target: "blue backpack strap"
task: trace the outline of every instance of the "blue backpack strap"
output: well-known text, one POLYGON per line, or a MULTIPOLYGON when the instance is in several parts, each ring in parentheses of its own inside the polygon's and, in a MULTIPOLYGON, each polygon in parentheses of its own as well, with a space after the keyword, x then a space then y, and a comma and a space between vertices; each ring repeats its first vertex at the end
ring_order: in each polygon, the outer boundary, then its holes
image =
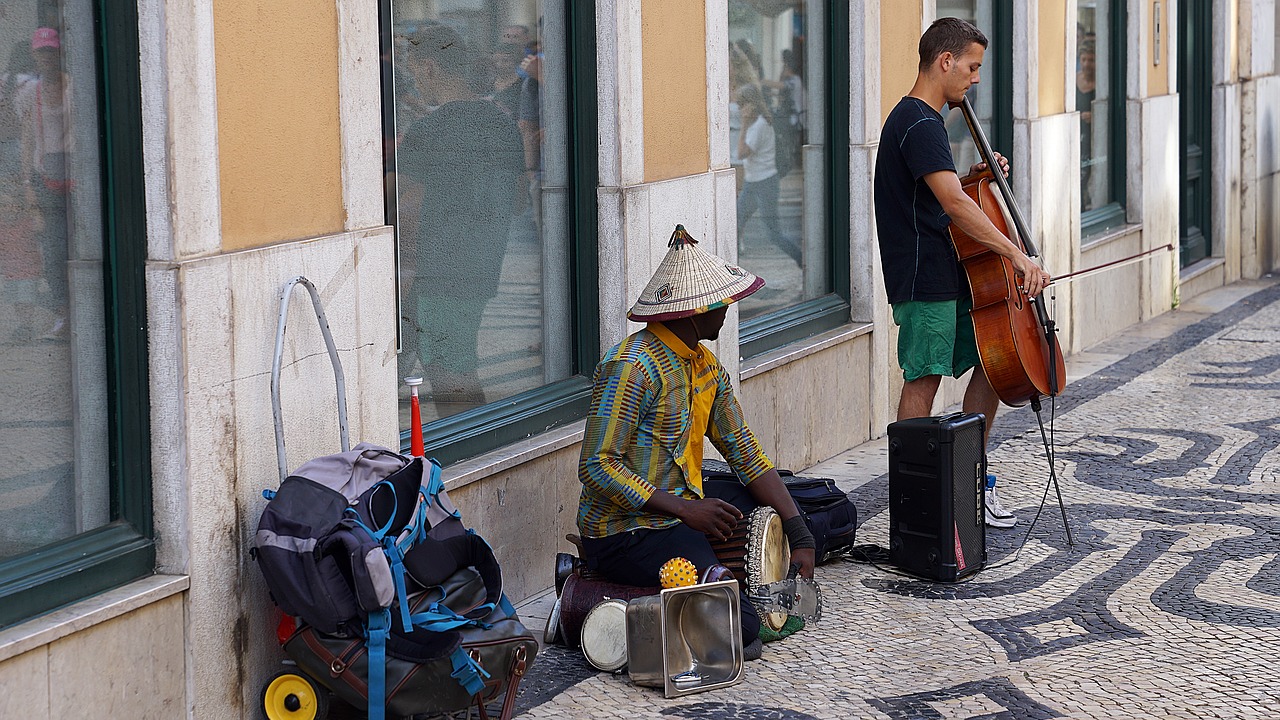
POLYGON ((412 631, 412 623, 405 580, 404 553, 392 538, 385 538, 383 542, 384 550, 388 558, 395 588, 395 593, 399 603, 399 612, 403 630, 407 633, 412 631))
POLYGON ((497 607, 509 617, 515 617, 517 614, 515 608, 509 600, 507 596, 503 593, 497 607))
POLYGON ((385 720, 386 644, 390 626, 390 612, 385 609, 379 612, 370 614, 366 622, 367 636, 366 642, 368 661, 368 720, 385 720))
POLYGON ((477 619, 467 617, 459 614, 443 604, 443 597, 440 601, 434 602, 425 610, 414 614, 412 618, 414 628, 437 632, 452 630, 462 627, 471 626, 487 629, 491 626, 477 619))
POLYGON ((376 530, 367 526, 360 520, 359 516, 354 507, 347 507, 343 514, 351 517, 355 523, 368 532, 373 539, 381 543, 395 521, 397 513, 399 498, 395 496, 394 492, 395 486, 385 480, 381 480, 372 487, 385 485, 393 490, 393 509, 384 525, 376 530))
POLYGON ((450 656, 453 668, 451 675, 464 689, 469 694, 474 696, 480 693, 484 688, 484 679, 490 678, 490 674, 483 669, 468 653, 465 648, 459 646, 450 656))
MULTIPOLYGON (((440 463, 433 458, 429 458, 430 471, 429 478, 426 484, 425 489, 428 500, 433 504, 438 504, 438 496, 445 489, 442 477, 442 467, 440 463)), ((456 518, 461 518, 460 512, 455 508, 450 515, 456 518)))

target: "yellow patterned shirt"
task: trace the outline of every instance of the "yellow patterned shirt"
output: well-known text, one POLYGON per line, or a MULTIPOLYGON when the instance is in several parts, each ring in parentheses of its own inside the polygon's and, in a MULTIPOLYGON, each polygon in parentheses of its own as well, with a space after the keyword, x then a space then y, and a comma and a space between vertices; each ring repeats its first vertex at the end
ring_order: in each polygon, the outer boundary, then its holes
POLYGON ((699 344, 692 350, 660 323, 652 323, 609 350, 596 368, 578 475, 583 485, 577 521, 579 532, 585 537, 598 538, 640 528, 665 528, 679 523, 677 519, 644 511, 643 507, 657 488, 686 499, 701 498, 701 453, 689 451, 701 446, 701 435, 691 444, 692 429, 700 424, 693 411, 712 392, 704 433, 746 484, 774 468, 747 425, 727 374, 712 352, 699 344))

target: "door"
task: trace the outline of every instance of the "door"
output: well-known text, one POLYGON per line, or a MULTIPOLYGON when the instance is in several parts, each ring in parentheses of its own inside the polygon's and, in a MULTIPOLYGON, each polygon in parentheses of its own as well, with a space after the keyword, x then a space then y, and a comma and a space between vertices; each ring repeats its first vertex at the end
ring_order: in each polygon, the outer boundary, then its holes
POLYGON ((1210 51, 1212 8, 1210 2, 1183 2, 1178 4, 1178 79, 1180 130, 1180 171, 1182 192, 1180 214, 1180 266, 1185 267, 1211 255, 1210 199, 1211 175, 1210 153, 1212 62, 1210 51))

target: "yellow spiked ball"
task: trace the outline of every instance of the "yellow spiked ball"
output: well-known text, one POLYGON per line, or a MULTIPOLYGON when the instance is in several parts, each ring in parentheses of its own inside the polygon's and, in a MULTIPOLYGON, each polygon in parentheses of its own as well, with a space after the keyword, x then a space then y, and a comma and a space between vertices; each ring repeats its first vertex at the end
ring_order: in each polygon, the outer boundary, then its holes
POLYGON ((697 570, 693 563, 684 557, 676 557, 667 561, 660 569, 659 575, 661 587, 669 589, 689 586, 697 584, 697 570))

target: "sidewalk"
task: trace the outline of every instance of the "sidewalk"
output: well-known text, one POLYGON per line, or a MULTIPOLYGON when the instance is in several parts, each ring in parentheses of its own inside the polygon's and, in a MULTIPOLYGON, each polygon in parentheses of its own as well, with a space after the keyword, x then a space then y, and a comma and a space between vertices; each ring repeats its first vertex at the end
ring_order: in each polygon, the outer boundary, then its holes
MULTIPOLYGON (((988 568, 967 582, 949 585, 913 580, 864 564, 834 563, 817 568, 827 604, 822 624, 766 648, 762 660, 747 664, 745 681, 731 688, 666 701, 658 690, 633 686, 625 675, 597 674, 574 649, 546 647, 522 687, 517 706, 522 718, 1143 718, 1280 718, 1280 670, 1274 660, 1280 645, 1280 430, 1280 283, 1268 279, 1221 288, 1069 360, 1069 387, 1057 403, 1054 433, 1058 473, 1076 546, 1068 547, 1052 491, 1029 538, 1019 551, 1046 490, 1047 466, 1035 417, 1029 408, 1004 409, 994 429, 990 459, 1003 499, 1020 520, 1013 530, 988 529, 988 568)), ((888 546, 886 442, 882 437, 800 473, 835 478, 853 497, 861 519, 859 542, 888 546)), ((520 608, 526 625, 540 635, 553 595, 550 590, 520 608)))

